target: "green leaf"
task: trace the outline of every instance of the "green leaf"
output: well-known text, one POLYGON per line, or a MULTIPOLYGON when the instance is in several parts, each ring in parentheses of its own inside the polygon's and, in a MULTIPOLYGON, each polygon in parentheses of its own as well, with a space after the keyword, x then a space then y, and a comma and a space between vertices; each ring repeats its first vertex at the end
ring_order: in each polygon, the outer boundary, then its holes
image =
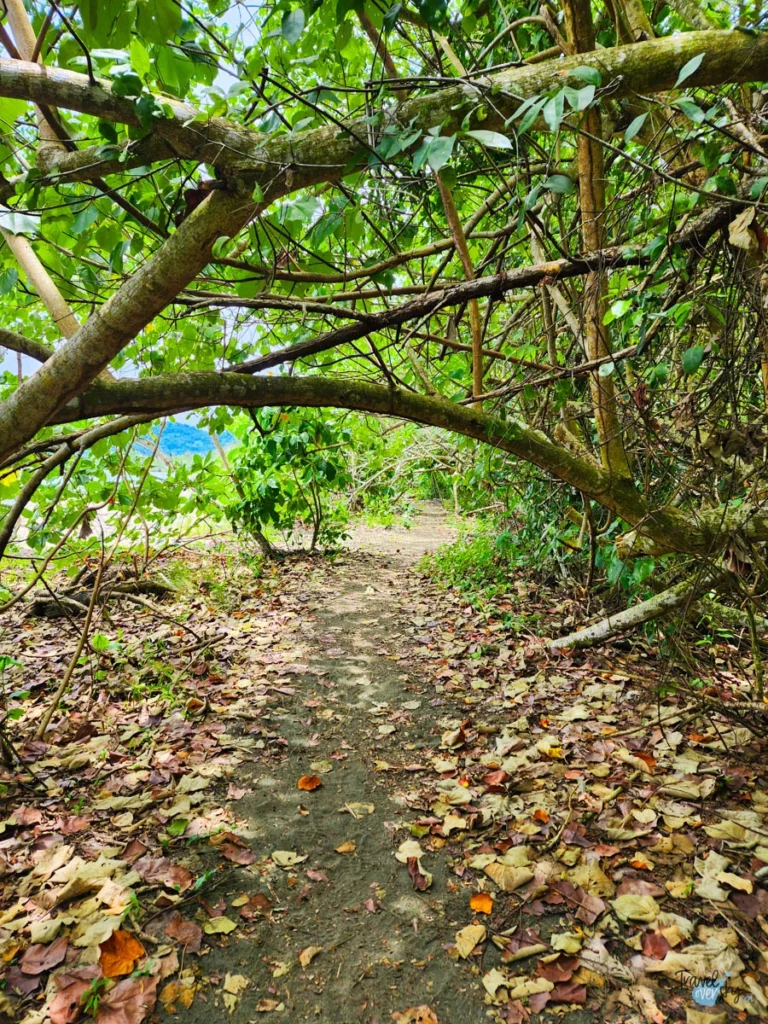
POLYGON ((518 128, 518 133, 523 134, 532 126, 538 117, 545 103, 547 102, 545 98, 539 98, 531 102, 528 101, 519 108, 516 116, 518 116, 524 111, 526 111, 524 116, 518 128))
POLYGON ((506 136, 496 132, 484 130, 471 130, 466 132, 466 135, 474 139, 486 147, 503 150, 507 150, 512 149, 512 141, 506 136))
POLYGON ((611 376, 615 371, 615 365, 613 361, 611 361, 601 364, 598 370, 598 375, 603 378, 607 378, 611 376))
POLYGON ((595 97, 595 85, 588 85, 581 89, 574 89, 568 86, 564 86, 563 90, 565 97, 574 111, 580 112, 589 107, 595 97))
POLYGON ((547 178, 543 183, 543 187, 554 193, 565 195, 575 192, 575 186, 572 180, 565 175, 559 174, 555 174, 547 178))
POLYGON ((682 363, 683 371, 687 374, 692 374, 698 370, 704 358, 705 350, 703 346, 699 345, 695 345, 687 349, 682 356, 682 363))
POLYGON ((698 125, 706 120, 706 113, 695 103, 688 99, 683 98, 675 101, 675 105, 693 122, 698 125))
POLYGON ((4 230, 13 235, 23 235, 35 237, 39 234, 40 225, 38 220, 28 215, 12 212, 7 212, 0 215, 0 226, 4 230))
POLYGON ((703 61, 704 53, 702 52, 689 60, 681 69, 675 83, 675 88, 683 82, 696 72, 703 61))
POLYGON ((440 136, 429 140, 427 152, 427 162, 433 171, 437 172, 449 161, 455 144, 456 136, 440 136))
POLYGON ((139 0, 136 22, 136 29, 142 38, 151 43, 166 44, 175 37, 182 25, 182 12, 181 5, 176 3, 172 0, 139 0))
POLYGON ((580 66, 568 72, 570 77, 575 77, 593 86, 598 87, 602 84, 602 80, 600 72, 595 68, 587 66, 580 66))
POLYGON ((456 185, 458 176, 455 167, 448 165, 440 173, 440 179, 445 187, 452 190, 456 185))
POLYGON ((129 49, 130 59, 131 65, 138 75, 144 78, 149 75, 151 68, 151 60, 148 51, 141 41, 135 36, 131 41, 129 49))
POLYGON ((183 835, 189 823, 188 819, 176 818, 168 825, 166 830, 168 834, 174 837, 178 837, 183 835))
POLYGON ((402 8, 402 3, 394 3, 385 13, 383 19, 383 29, 385 33, 391 32, 395 25, 398 17, 402 8))
POLYGON ((299 7, 284 13, 282 19, 280 31, 282 36, 290 45, 294 45, 300 37, 305 27, 305 17, 304 10, 299 7))
POLYGON ((648 116, 648 112, 646 111, 633 119, 630 123, 625 132, 624 141, 628 143, 634 139, 641 129, 648 116))
POLYGON ((117 96, 128 98, 135 98, 141 95, 143 89, 143 85, 140 78, 134 73, 130 72, 120 74, 114 77, 112 81, 112 92, 117 96))
POLYGON ((344 20, 339 26, 336 32, 335 39, 336 48, 339 53, 343 53, 353 38, 353 26, 351 20, 344 20))
POLYGON ((552 132, 557 132, 559 128, 564 112, 564 93, 560 89, 555 95, 548 99, 543 108, 542 113, 545 122, 552 132))
POLYGON ((100 214, 96 204, 91 202, 80 210, 75 217, 70 230, 72 235, 77 236, 84 232, 99 218, 100 214))
POLYGON ((8 294, 14 291, 18 284, 19 278, 18 271, 13 266, 0 272, 0 295, 8 294))
POLYGON ((17 119, 23 115, 27 109, 27 101, 2 97, 0 100, 0 134, 4 134, 11 131, 17 119))
POLYGON ((616 301, 611 305, 610 310, 611 313, 615 319, 622 318, 631 309, 633 304, 631 299, 621 299, 616 301))
POLYGON ((264 198, 263 189, 257 182, 254 186, 252 193, 252 198, 254 202, 259 203, 263 202, 264 198))

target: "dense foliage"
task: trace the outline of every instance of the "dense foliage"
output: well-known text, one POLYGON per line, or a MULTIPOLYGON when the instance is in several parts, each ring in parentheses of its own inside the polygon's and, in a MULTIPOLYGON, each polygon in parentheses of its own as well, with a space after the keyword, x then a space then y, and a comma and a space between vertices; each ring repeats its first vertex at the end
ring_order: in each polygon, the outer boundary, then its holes
POLYGON ((344 531, 343 490, 354 508, 384 507, 407 492, 438 495, 457 508, 495 517, 502 550, 624 587, 641 587, 666 554, 724 555, 727 568, 759 571, 768 523, 763 513, 768 367, 766 240, 766 78, 768 45, 761 6, 629 0, 603 5, 566 0, 561 8, 515 3, 288 2, 259 6, 143 0, 118 6, 93 0, 70 10, 10 2, 0 80, 3 135, 0 295, 6 358, 0 407, 4 550, 12 533, 36 553, 78 559, 102 542, 88 524, 108 518, 128 539, 143 540, 143 564, 179 515, 188 528, 216 531, 229 520, 259 532, 309 526, 309 542, 337 542, 344 531), (231 427, 242 443, 228 463, 214 452, 148 470, 155 418, 194 408, 217 439, 231 427), (429 426, 353 440, 359 421, 307 407, 386 413, 429 426), (20 59, 59 69, 50 77, 20 59))

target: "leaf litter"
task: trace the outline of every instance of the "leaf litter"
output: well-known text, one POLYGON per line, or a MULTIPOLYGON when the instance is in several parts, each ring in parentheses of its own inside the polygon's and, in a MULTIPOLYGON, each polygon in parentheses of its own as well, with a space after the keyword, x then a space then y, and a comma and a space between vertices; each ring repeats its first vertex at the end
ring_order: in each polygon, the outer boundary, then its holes
MULTIPOLYGON (((8 812, 0 827, 0 946, 4 975, 0 1015, 27 1024, 66 1024, 92 1016, 101 1024, 137 1024, 160 1012, 202 1021, 218 1006, 232 1022, 287 1013, 300 1020, 329 998, 364 1020, 528 1022, 532 1015, 578 1008, 599 1020, 684 1020, 696 981, 726 978, 721 1002, 741 1019, 763 1019, 768 1011, 768 805, 765 751, 746 728, 691 715, 672 692, 659 701, 653 691, 660 668, 652 650, 603 649, 549 663, 524 636, 517 642, 503 622, 468 607, 458 593, 440 590, 389 549, 389 589, 374 620, 368 580, 381 584, 381 555, 343 556, 333 563, 296 560, 255 583, 239 567, 229 583, 237 598, 216 606, 207 593, 164 608, 186 628, 117 605, 104 629, 130 640, 118 651, 95 652, 78 673, 44 742, 32 737, 56 675, 69 637, 61 622, 37 624, 19 617, 6 630, 31 693, 14 736, 26 770, 6 771, 3 782, 8 812), (306 808, 285 795, 290 789, 309 797, 306 808), (376 945, 350 957, 363 935, 376 945), (403 976, 415 1005, 405 1006, 403 976), (259 818, 272 807, 273 825, 259 818), (190 628, 203 640, 190 646, 190 628)), ((712 668, 713 685, 737 690, 739 678, 724 659, 712 668)), ((536 605, 521 581, 521 597, 545 624, 551 597, 542 592, 536 605)))

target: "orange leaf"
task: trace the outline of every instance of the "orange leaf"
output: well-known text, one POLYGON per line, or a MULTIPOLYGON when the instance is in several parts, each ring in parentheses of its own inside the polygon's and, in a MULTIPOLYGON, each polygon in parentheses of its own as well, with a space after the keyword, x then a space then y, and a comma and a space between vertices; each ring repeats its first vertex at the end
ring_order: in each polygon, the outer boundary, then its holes
POLYGON ((100 963, 104 976, 110 978, 131 974, 138 959, 146 954, 142 944, 128 932, 123 930, 116 930, 108 940, 101 944, 100 963))
POLYGON ((470 906, 472 910, 478 913, 488 914, 492 913, 494 904, 492 896, 488 893, 482 892, 473 895, 470 900, 470 906))
POLYGON ((549 815, 547 811, 543 809, 539 808, 534 811, 533 816, 533 820, 542 823, 547 823, 549 820, 549 815))
POLYGON ((653 768, 657 763, 655 758, 651 755, 647 753, 638 751, 639 752, 635 752, 635 756, 639 758, 647 764, 649 768, 653 768))
POLYGON ((317 775, 304 775, 299 778, 297 785, 297 789, 304 791, 312 791, 322 786, 322 781, 317 775))

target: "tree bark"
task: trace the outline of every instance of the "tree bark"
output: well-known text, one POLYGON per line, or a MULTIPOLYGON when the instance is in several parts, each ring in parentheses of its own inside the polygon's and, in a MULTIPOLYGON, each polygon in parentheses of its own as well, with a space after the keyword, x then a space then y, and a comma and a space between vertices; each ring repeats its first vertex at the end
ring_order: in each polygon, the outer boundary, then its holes
MULTIPOLYGON (((441 124, 446 135, 456 131, 468 115, 467 127, 500 130, 524 100, 552 87, 553 80, 562 81, 573 68, 585 65, 597 68, 614 99, 638 93, 657 93, 673 88, 680 68, 693 57, 703 52, 706 58, 686 82, 689 87, 768 79, 768 32, 751 35, 737 31, 690 32, 637 43, 506 70, 482 77, 478 86, 467 82, 401 103, 391 115, 394 124, 425 129, 441 124), (493 95, 493 104, 480 103, 485 89, 493 95)), ((187 104, 167 99, 172 114, 155 122, 151 136, 129 147, 129 157, 103 160, 97 146, 70 153, 49 153, 41 170, 63 179, 87 180, 158 160, 184 158, 228 169, 260 183, 269 200, 303 187, 339 178, 367 162, 368 126, 360 119, 342 127, 332 126, 305 131, 290 139, 272 138, 217 118, 195 120, 198 110, 187 104)), ((139 124, 133 101, 113 95, 108 82, 91 83, 88 76, 11 59, 0 59, 0 95, 71 109, 124 124, 139 124)))
POLYGON ((710 573, 703 573, 698 580, 687 580, 619 613, 609 616, 597 623, 550 642, 547 646, 548 653, 556 654, 595 646, 621 633, 629 632, 650 621, 668 615, 712 588, 714 576, 710 573))
MULTIPOLYGON (((582 126, 586 134, 579 134, 577 143, 581 221, 583 248, 587 253, 599 252, 605 247, 605 172, 603 156, 601 115, 598 107, 590 107, 583 113, 582 126)), ((632 473, 624 448, 613 378, 596 372, 591 375, 590 386, 601 459, 605 469, 619 478, 630 480, 632 473)), ((582 307, 585 349, 588 361, 611 355, 609 328, 603 323, 606 310, 607 278, 604 269, 599 266, 585 277, 583 286, 582 307)), ((596 49, 590 0, 565 0, 564 8, 569 44, 575 54, 584 54, 596 49)))
POLYGON ((219 405, 247 408, 270 406, 326 407, 364 411, 404 419, 453 431, 489 444, 536 465, 600 503, 655 541, 658 551, 711 555, 737 532, 748 540, 768 540, 768 515, 748 503, 736 508, 713 508, 700 513, 671 506, 653 507, 631 485, 550 440, 546 435, 511 416, 501 421, 473 407, 462 406, 443 399, 357 380, 321 377, 255 376, 232 373, 188 372, 110 383, 98 382, 52 417, 55 424, 121 412, 164 414, 219 405))

